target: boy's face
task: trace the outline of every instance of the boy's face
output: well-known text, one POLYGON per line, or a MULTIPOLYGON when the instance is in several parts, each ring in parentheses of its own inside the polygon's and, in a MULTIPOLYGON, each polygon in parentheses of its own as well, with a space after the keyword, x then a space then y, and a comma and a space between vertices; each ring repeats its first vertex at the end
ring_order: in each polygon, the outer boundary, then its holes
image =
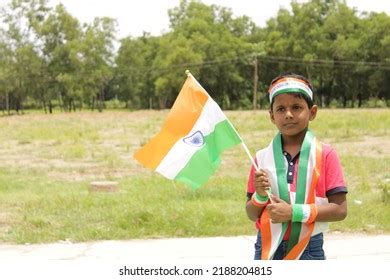
POLYGON ((316 105, 309 109, 308 105, 304 99, 298 94, 285 94, 281 94, 275 97, 274 101, 270 115, 272 121, 277 127, 282 135, 289 136, 293 136, 298 135, 307 129, 310 121, 314 119, 318 110, 316 105))

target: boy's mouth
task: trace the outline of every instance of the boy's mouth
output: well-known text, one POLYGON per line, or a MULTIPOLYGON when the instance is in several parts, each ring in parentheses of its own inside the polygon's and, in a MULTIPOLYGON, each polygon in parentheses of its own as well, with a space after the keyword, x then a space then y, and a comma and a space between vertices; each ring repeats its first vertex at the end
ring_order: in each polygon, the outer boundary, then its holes
POLYGON ((287 123, 283 125, 287 127, 296 125, 298 123, 287 123))

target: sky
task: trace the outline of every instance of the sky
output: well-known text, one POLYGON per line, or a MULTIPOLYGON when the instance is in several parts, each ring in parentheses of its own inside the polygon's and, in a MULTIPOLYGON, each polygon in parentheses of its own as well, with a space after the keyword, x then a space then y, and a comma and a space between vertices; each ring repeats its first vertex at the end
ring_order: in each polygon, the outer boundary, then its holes
MULTIPOLYGON (((72 15, 76 17, 82 22, 88 23, 92 22, 95 17, 109 16, 118 20, 118 35, 120 39, 127 36, 138 37, 145 31, 154 35, 158 35, 169 30, 169 26, 168 9, 179 6, 180 0, 49 0, 49 5, 54 6, 61 2, 72 15)), ((275 17, 280 7, 289 8, 291 0, 202 0, 201 2, 209 5, 213 4, 231 8, 235 16, 247 15, 259 26, 264 27, 268 18, 275 17)), ((390 15, 390 0, 347 0, 347 4, 351 7, 355 7, 359 12, 366 11, 385 12, 390 15)), ((307 2, 307 0, 300 0, 297 2, 307 2)), ((8 0, 0 0, 3 3, 8 0)))

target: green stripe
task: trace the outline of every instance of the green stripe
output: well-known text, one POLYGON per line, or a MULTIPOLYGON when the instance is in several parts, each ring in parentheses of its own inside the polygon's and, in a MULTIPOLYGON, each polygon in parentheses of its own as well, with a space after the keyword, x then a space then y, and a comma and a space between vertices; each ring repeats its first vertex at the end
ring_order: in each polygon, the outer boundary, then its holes
POLYGON ((303 205, 301 204, 293 204, 292 207, 292 221, 295 222, 302 222, 303 218, 303 205))
POLYGON ((259 195, 256 191, 255 193, 256 198, 259 202, 263 203, 268 201, 269 197, 267 195, 265 196, 259 195))
MULTIPOLYGON (((282 223, 282 229, 281 233, 279 237, 278 244, 277 242, 278 246, 278 248, 281 243, 284 237, 288 227, 288 222, 284 222, 286 223, 282 223)), ((273 257, 276 252, 276 250, 273 255, 269 258, 272 259, 273 259, 273 257)))
MULTIPOLYGON (((296 190, 296 196, 295 203, 300 204, 304 204, 305 202, 306 187, 307 175, 307 170, 310 153, 310 149, 314 138, 313 134, 308 130, 306 133, 304 140, 302 144, 299 157, 298 170, 296 190)), ((292 224, 291 233, 288 245, 288 252, 298 243, 302 224, 301 222, 293 222, 292 224)))
POLYGON ((287 202, 289 202, 289 197, 288 193, 287 180, 286 170, 282 148, 282 137, 280 133, 278 133, 275 137, 273 141, 274 160, 276 169, 279 197, 283 200, 287 202))
POLYGON ((277 96, 284 93, 300 93, 306 96, 311 99, 310 95, 304 90, 300 88, 286 88, 288 89, 283 89, 274 93, 273 97, 272 95, 272 99, 273 99, 277 96))
POLYGON ((308 161, 309 161, 310 151, 311 147, 314 137, 312 133, 308 130, 306 133, 301 149, 299 157, 298 169, 297 186, 295 203, 300 204, 304 204, 305 202, 306 189, 308 161))
POLYGON ((204 137, 205 143, 203 147, 195 153, 187 164, 177 175, 174 179, 184 182, 194 188, 197 188, 204 184, 215 171, 220 163, 220 155, 224 150, 242 142, 239 136, 228 120, 226 119, 216 125, 214 131, 204 137))
MULTIPOLYGON (((278 133, 273 140, 272 145, 273 143, 274 160, 277 176, 277 180, 279 196, 283 201, 289 202, 289 197, 287 183, 287 179, 286 170, 284 162, 284 157, 282 149, 282 137, 280 133, 278 133)), ((284 222, 286 223, 282 223, 282 231, 278 241, 278 245, 279 244, 281 243, 286 231, 288 226, 288 222, 284 222)), ((273 256, 271 256, 272 260, 273 256)))

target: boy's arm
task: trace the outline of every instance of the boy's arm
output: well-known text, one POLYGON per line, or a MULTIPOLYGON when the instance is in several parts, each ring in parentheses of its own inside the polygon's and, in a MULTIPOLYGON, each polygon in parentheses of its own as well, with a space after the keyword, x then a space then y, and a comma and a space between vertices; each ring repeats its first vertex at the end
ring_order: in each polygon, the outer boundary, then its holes
POLYGON ((317 206, 318 214, 316 220, 317 221, 321 222, 325 222, 340 221, 345 219, 347 215, 347 208, 346 193, 344 192, 339 192, 341 193, 336 193, 329 196, 328 197, 328 202, 330 203, 323 205, 319 205, 317 206))
MULTIPOLYGON (((323 205, 317 205, 317 215, 315 221, 322 222, 342 221, 347 215, 347 211, 346 192, 340 192, 328 196, 328 203, 323 205)), ((279 198, 273 196, 273 201, 276 203, 268 204, 267 206, 267 210, 273 223, 277 223, 286 222, 292 220, 292 206, 279 198)))
POLYGON ((259 171, 254 171, 253 166, 250 175, 248 184, 250 185, 248 189, 253 191, 247 193, 248 199, 246 205, 246 212, 249 219, 255 222, 257 221, 266 205, 268 204, 268 195, 267 190, 269 190, 271 186, 270 181, 267 174, 264 170, 260 169, 259 171), (254 203, 251 198, 254 192, 263 197, 265 196, 267 201, 260 203, 254 203))
POLYGON ((260 216, 262 212, 265 207, 266 206, 258 207, 260 206, 255 206, 250 199, 249 199, 246 204, 246 212, 249 219, 255 222, 257 221, 260 216))
POLYGON ((346 198, 347 190, 341 165, 339 158, 336 151, 331 147, 325 157, 325 170, 324 174, 325 178, 325 186, 326 196, 328 199, 328 204, 320 205, 317 207, 318 213, 316 220, 320 222, 325 222, 340 221, 345 219, 347 215, 347 203, 346 198))

